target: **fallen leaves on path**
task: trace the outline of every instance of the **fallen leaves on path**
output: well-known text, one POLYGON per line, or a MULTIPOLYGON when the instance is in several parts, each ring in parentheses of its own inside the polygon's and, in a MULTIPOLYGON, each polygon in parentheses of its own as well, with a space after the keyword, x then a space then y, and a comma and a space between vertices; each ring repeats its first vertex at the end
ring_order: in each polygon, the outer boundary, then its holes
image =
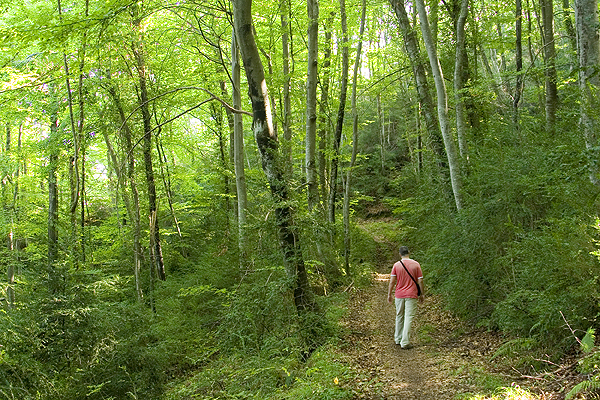
POLYGON ((442 308, 438 298, 430 296, 419 307, 413 326, 413 349, 403 350, 393 342, 394 320, 394 306, 386 302, 389 275, 377 274, 374 278, 373 285, 367 290, 354 291, 349 313, 344 322, 349 333, 342 350, 345 361, 356 370, 357 381, 351 383, 359 399, 414 400, 434 400, 455 399, 457 394, 478 392, 481 388, 494 383, 483 381, 494 376, 487 372, 490 357, 502 343, 502 339, 496 334, 466 326, 442 308))

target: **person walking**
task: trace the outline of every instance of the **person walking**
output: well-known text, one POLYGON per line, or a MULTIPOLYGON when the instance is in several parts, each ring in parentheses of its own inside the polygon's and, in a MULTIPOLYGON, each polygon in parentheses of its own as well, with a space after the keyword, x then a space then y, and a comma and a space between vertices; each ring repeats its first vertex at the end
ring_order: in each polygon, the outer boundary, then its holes
POLYGON ((401 246, 399 249, 401 260, 394 264, 390 276, 388 295, 388 301, 391 305, 393 300, 395 301, 396 314, 395 321, 395 331, 394 340, 396 344, 401 346, 402 349, 409 349, 413 347, 410 341, 410 332, 411 326, 417 307, 417 300, 422 304, 424 297, 424 293, 423 276, 420 265, 417 261, 411 259, 409 249, 405 246, 401 246))

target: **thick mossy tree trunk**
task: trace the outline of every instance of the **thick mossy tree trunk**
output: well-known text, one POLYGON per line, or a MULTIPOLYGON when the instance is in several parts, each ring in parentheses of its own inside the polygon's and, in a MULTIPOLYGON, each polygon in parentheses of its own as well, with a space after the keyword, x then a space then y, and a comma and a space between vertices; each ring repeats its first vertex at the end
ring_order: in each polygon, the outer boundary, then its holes
POLYGON ((295 304, 299 313, 316 310, 316 306, 309 285, 297 230, 294 225, 293 212, 288 202, 289 198, 287 183, 284 178, 284 171, 279 150, 278 141, 273 126, 269 100, 263 67, 253 32, 251 8, 252 0, 233 0, 234 25, 240 49, 249 89, 253 112, 253 122, 252 127, 262 162, 262 166, 267 178, 276 207, 275 212, 280 244, 288 277, 294 281, 293 287, 295 304))

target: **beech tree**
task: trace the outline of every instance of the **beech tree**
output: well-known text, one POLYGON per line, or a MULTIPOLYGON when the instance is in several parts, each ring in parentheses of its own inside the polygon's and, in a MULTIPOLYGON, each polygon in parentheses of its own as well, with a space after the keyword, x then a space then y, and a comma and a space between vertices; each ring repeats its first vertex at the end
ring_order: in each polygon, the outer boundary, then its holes
POLYGON ((431 95, 430 90, 425 71, 425 66, 420 54, 418 38, 414 29, 411 25, 403 2, 398 0, 389 0, 397 17, 400 30, 404 41, 404 45, 413 70, 413 75, 419 99, 420 108, 424 118, 429 140, 429 144, 437 158, 438 162, 447 168, 446 161, 447 157, 441 135, 439 121, 435 115, 435 108, 433 99, 431 95))
POLYGON ((146 64, 144 48, 144 43, 140 28, 141 20, 137 6, 134 6, 132 14, 133 22, 135 28, 134 37, 132 45, 132 52, 135 58, 139 84, 139 107, 142 117, 144 131, 142 145, 144 160, 148 199, 150 230, 150 258, 152 261, 152 277, 155 270, 159 279, 165 280, 166 276, 160 238, 160 228, 157 210, 157 199, 153 165, 152 148, 152 132, 153 132, 147 84, 148 75, 149 75, 146 64))
POLYGON ((464 95, 464 80, 465 70, 468 66, 466 50, 466 37, 465 26, 468 14, 469 4, 469 0, 461 0, 459 14, 456 23, 456 55, 454 77, 455 107, 457 134, 460 155, 463 160, 463 164, 467 162, 468 154, 468 147, 466 139, 466 115, 464 95))
POLYGON ((540 0, 541 4, 541 9, 543 29, 543 38, 545 82, 545 100, 546 122, 546 129, 548 133, 553 134, 555 133, 556 114, 558 105, 557 80, 556 63, 556 49, 554 29, 554 8, 552 0, 540 0))
POLYGON ((308 39, 308 47, 306 99, 306 136, 305 140, 306 146, 305 156, 306 162, 306 178, 308 193, 308 206, 311 211, 318 202, 319 194, 317 185, 316 168, 316 141, 317 119, 317 91, 318 61, 319 5, 318 0, 307 0, 307 11, 309 20, 308 39))
POLYGON ((428 55, 435 83, 437 95, 437 106, 439 123, 447 155, 450 177, 456 208, 459 212, 462 208, 462 180, 460 168, 460 161, 456 150, 456 146, 450 130, 447 100, 447 94, 442 71, 438 57, 435 44, 428 21, 425 5, 423 0, 417 0, 416 3, 420 21, 423 38, 428 55))
POLYGON ((249 88, 249 94, 253 111, 253 119, 252 128, 260 154, 263 168, 267 178, 275 204, 275 215, 279 238, 288 277, 293 280, 294 301, 298 312, 315 310, 316 306, 312 297, 300 244, 300 238, 293 219, 293 210, 287 202, 289 198, 287 183, 284 178, 283 165, 279 151, 278 141, 273 127, 269 96, 265 80, 264 69, 254 37, 251 8, 253 0, 233 0, 233 7, 234 24, 249 88))
MULTIPOLYGON (((234 124, 233 131, 233 145, 234 167, 236 182, 237 205, 238 225, 238 245, 241 254, 240 265, 245 263, 244 257, 247 246, 246 239, 246 220, 247 198, 244 159, 244 147, 243 124, 242 115, 236 112, 233 116, 234 124)), ((232 105, 237 110, 241 110, 241 68, 239 60, 239 50, 234 30, 232 32, 231 59, 231 67, 232 71, 231 75, 232 83, 232 105)))
POLYGON ((333 137, 333 156, 332 154, 329 182, 328 219, 331 224, 335 223, 338 173, 340 153, 340 148, 346 107, 349 63, 349 56, 347 24, 347 17, 345 5, 345 0, 339 0, 340 8, 340 16, 342 31, 341 49, 342 55, 341 76, 339 104, 337 115, 337 120, 333 137))
POLYGON ((357 91, 359 71, 361 60, 362 47, 363 36, 365 28, 366 10, 366 0, 362 0, 361 16, 355 62, 353 68, 352 89, 351 102, 352 124, 352 148, 351 159, 346 173, 344 199, 343 203, 344 239, 345 270, 350 274, 350 254, 351 250, 350 229, 350 207, 351 183, 352 171, 355 165, 358 151, 359 129, 358 123, 359 119, 357 105, 357 91))
POLYGON ((600 46, 598 8, 595 0, 575 0, 575 13, 578 51, 579 71, 579 85, 581 98, 580 121, 589 157, 590 180, 595 186, 600 186, 598 167, 600 160, 598 153, 598 138, 597 134, 599 101, 600 83, 600 77, 597 72, 597 68, 600 62, 600 46))
MULTIPOLYGON (((56 264, 59 256, 58 230, 59 212, 59 197, 57 175, 59 156, 59 149, 57 144, 59 128, 58 123, 58 102, 53 99, 50 114, 50 135, 47 142, 48 150, 48 243, 48 280, 51 293, 58 293, 60 289, 60 278, 56 264)), ((56 92, 51 95, 57 96, 56 92)))

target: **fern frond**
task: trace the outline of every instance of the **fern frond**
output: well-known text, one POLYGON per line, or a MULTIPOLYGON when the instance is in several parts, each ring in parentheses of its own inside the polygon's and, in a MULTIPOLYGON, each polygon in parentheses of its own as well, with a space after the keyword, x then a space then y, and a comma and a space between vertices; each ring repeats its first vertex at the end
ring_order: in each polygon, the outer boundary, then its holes
POLYGON ((591 352, 595 345, 595 331, 593 328, 589 328, 581 341, 581 346, 583 353, 587 353, 591 352))
POLYGON ((588 380, 580 383, 573 387, 566 396, 564 400, 569 400, 574 396, 580 393, 584 392, 588 392, 595 391, 600 389, 600 381, 594 381, 588 380))
POLYGON ((492 355, 491 360, 493 360, 498 357, 501 357, 507 355, 512 355, 519 352, 524 351, 531 350, 536 341, 532 338, 518 338, 509 341, 500 346, 496 352, 492 355))

